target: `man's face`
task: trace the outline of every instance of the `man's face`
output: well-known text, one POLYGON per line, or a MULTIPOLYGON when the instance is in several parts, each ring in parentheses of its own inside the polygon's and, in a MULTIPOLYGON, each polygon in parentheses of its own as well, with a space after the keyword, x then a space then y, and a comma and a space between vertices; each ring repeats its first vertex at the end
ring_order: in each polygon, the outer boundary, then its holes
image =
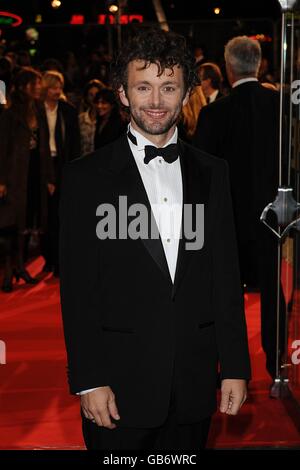
POLYGON ((201 83, 201 87, 205 97, 208 97, 211 90, 211 80, 210 78, 206 78, 205 75, 204 71, 200 69, 199 75, 199 79, 201 83))
POLYGON ((53 86, 48 88, 47 92, 47 96, 46 98, 50 101, 58 101, 60 98, 63 92, 63 88, 61 83, 59 82, 58 82, 53 86))
POLYGON ((161 135, 166 134, 174 129, 178 117, 181 111, 182 106, 188 102, 188 93, 184 93, 184 82, 182 69, 174 66, 174 74, 171 69, 166 69, 161 76, 157 76, 158 72, 158 68, 156 64, 152 64, 143 70, 144 61, 140 60, 134 60, 128 64, 128 79, 126 92, 122 86, 120 90, 120 98, 123 104, 130 107, 131 117, 134 125, 142 134, 155 135, 161 135))

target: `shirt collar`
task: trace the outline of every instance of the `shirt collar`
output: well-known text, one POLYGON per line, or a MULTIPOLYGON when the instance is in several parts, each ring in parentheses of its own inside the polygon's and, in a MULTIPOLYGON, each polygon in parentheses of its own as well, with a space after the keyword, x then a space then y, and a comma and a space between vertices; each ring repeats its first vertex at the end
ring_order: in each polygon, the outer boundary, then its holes
POLYGON ((211 103, 215 101, 217 96, 219 92, 219 90, 215 90, 209 97, 209 103, 211 103))
MULTIPOLYGON (((131 124, 129 122, 128 128, 132 134, 136 137, 137 142, 137 146, 135 148, 139 151, 143 151, 145 146, 148 145, 154 146, 153 142, 150 141, 144 136, 139 132, 133 128, 131 124)), ((170 144, 177 143, 178 137, 178 131, 177 127, 176 127, 172 136, 169 140, 163 147, 165 147, 170 144)))
POLYGON ((249 82, 258 82, 258 79, 255 77, 251 77, 249 78, 245 78, 238 80, 232 84, 232 88, 234 88, 242 84, 249 82))
POLYGON ((55 107, 56 108, 50 109, 50 108, 46 102, 43 104, 45 104, 45 108, 48 113, 56 113, 58 108, 58 102, 55 107))

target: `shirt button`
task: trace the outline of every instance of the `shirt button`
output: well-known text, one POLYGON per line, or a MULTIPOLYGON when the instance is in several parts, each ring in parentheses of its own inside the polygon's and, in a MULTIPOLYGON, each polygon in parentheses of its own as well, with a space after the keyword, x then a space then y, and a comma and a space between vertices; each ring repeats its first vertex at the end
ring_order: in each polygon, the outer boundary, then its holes
POLYGON ((168 200, 165 196, 164 201, 165 202, 169 201, 168 200))
POLYGON ((159 159, 159 163, 162 163, 162 159, 159 159))
POLYGON ((167 239, 168 244, 170 241, 170 239, 167 239))

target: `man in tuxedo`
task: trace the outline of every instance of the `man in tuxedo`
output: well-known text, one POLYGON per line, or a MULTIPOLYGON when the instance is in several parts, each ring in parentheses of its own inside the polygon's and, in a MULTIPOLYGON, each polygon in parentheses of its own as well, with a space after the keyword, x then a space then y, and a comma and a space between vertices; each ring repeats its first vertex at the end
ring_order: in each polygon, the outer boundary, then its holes
POLYGON ((131 119, 127 133, 112 143, 87 156, 69 163, 65 169, 60 210, 61 224, 61 301, 68 361, 70 392, 81 395, 81 403, 84 439, 88 449, 199 449, 205 447, 211 416, 216 409, 216 392, 219 364, 222 383, 221 412, 235 416, 246 398, 246 381, 250 376, 248 348, 228 179, 227 164, 178 140, 176 124, 180 112, 197 80, 193 59, 182 36, 160 30, 143 30, 126 43, 113 65, 112 80, 122 102, 130 111, 131 119), (134 215, 145 210, 148 217, 137 220, 134 215), (204 207, 204 221, 200 216, 204 207))
POLYGON ((221 71, 218 65, 214 63, 210 62, 205 63, 201 64, 198 70, 199 80, 200 78, 201 86, 202 90, 208 104, 212 103, 216 100, 221 98, 223 95, 221 92, 221 87, 223 79, 221 71))
MULTIPOLYGON (((250 288, 259 287, 261 294, 261 323, 262 343, 266 356, 266 368, 273 379, 276 374, 276 308, 277 264, 277 240, 268 228, 260 222, 260 215, 267 204, 274 201, 278 186, 278 164, 279 92, 264 88, 258 81, 257 76, 261 59, 261 49, 259 43, 245 36, 239 36, 229 41, 225 48, 226 73, 232 88, 231 94, 202 109, 199 116, 193 144, 200 149, 226 160, 229 165, 233 205, 237 235, 242 283, 250 288)), ((281 326, 280 351, 284 351, 284 299, 281 291, 280 303, 281 313, 281 326)))

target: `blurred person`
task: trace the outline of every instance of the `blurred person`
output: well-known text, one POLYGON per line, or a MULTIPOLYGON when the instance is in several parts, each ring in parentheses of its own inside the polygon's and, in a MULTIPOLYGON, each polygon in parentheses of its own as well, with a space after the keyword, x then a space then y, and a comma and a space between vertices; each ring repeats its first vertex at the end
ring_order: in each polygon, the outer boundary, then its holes
POLYGON ((189 97, 187 104, 183 106, 182 111, 182 117, 178 124, 179 136, 184 140, 188 142, 192 141, 196 128, 198 120, 199 113, 203 106, 207 105, 206 99, 203 93, 201 85, 197 85, 194 89, 189 97))
POLYGON ((9 232, 11 237, 16 236, 17 240, 15 244, 12 237, 7 240, 7 246, 4 278, 2 287, 3 291, 8 292, 12 291, 13 278, 22 278, 26 283, 35 284, 38 280, 30 276, 24 265, 24 256, 26 236, 34 231, 41 233, 45 231, 47 226, 47 194, 53 195, 55 188, 54 184, 55 180, 52 165, 42 111, 38 106, 41 90, 41 76, 37 71, 29 67, 24 67, 16 76, 13 89, 10 108, 4 111, 0 118, 0 212, 0 228, 9 232))
POLYGON ((71 84, 75 87, 79 85, 81 76, 80 74, 80 70, 77 59, 75 55, 72 51, 67 51, 64 63, 65 63, 65 68, 64 66, 65 74, 65 75, 71 84))
POLYGON ((5 57, 1 57, 0 60, 0 81, 2 81, 5 85, 5 91, 0 85, 0 112, 4 109, 4 105, 8 105, 12 82, 12 64, 9 58, 5 57))
POLYGON ((83 95, 82 106, 83 110, 79 115, 79 123, 81 142, 81 151, 82 155, 90 153, 94 150, 94 143, 96 126, 97 116, 97 112, 95 103, 94 103, 96 94, 106 86, 99 80, 94 79, 88 82, 84 89, 83 95))
POLYGON ((18 60, 17 55, 16 53, 12 51, 8 51, 7 53, 6 51, 5 58, 6 58, 11 62, 11 66, 12 80, 13 81, 19 72, 22 68, 19 64, 18 66, 18 60))
POLYGON ((22 50, 17 53, 17 64, 21 67, 27 67, 31 66, 31 57, 28 50, 22 50))
POLYGON ((104 88, 96 94, 94 101, 97 115, 95 132, 94 145, 95 150, 100 148, 113 141, 119 137, 125 130, 127 124, 120 112, 119 105, 115 92, 112 89, 104 88))
POLYGON ((97 78, 107 86, 109 82, 109 64, 110 66, 109 58, 104 54, 102 50, 93 50, 90 55, 88 62, 85 68, 84 75, 86 81, 97 78))
MULTIPOLYGON (((17 66, 17 57, 16 53, 12 52, 13 51, 9 51, 5 53, 5 58, 9 59, 11 63, 12 70, 14 70, 17 66)), ((18 70, 19 72, 19 67, 18 70)))
POLYGON ((44 105, 49 146, 55 173, 56 186, 56 190, 53 196, 49 197, 48 228, 43 241, 43 253, 45 260, 45 265, 43 270, 47 272, 53 272, 55 276, 59 276, 58 259, 58 235, 59 231, 58 210, 58 204, 60 193, 60 182, 62 169, 65 163, 77 157, 81 154, 80 145, 80 137, 77 111, 72 105, 67 102, 63 92, 64 86, 64 77, 60 72, 52 70, 44 73, 42 77, 42 98, 44 105))
POLYGON ((275 79, 269 69, 269 61, 266 57, 262 57, 261 62, 258 73, 258 78, 261 84, 262 83, 269 83, 275 85, 275 79))
POLYGON ((196 67, 198 67, 203 63, 206 61, 205 51, 205 47, 204 46, 199 44, 194 47, 194 51, 195 63, 196 67))
POLYGON ((61 73, 62 75, 64 71, 64 68, 62 64, 58 59, 54 58, 48 58, 46 59, 45 59, 40 68, 43 73, 47 72, 48 71, 56 71, 61 73))
POLYGON ((107 88, 105 84, 100 80, 96 79, 91 79, 85 86, 83 92, 82 100, 81 104, 80 109, 83 112, 89 110, 89 109, 94 107, 94 100, 96 95, 98 91, 100 91, 105 88, 107 88))
MULTIPOLYGON (((258 82, 258 72, 261 60, 261 49, 259 43, 245 36, 232 38, 225 47, 226 72, 232 88, 231 94, 201 109, 193 143, 200 149, 226 160, 230 166, 231 187, 237 234, 242 282, 249 289, 259 287, 261 295, 261 326, 262 344, 266 357, 266 369, 274 380, 276 373, 276 322, 277 262, 277 240, 268 228, 260 222, 260 215, 268 203, 273 202, 277 194, 278 180, 279 116, 279 93, 263 86, 258 82)), ((283 293, 281 288, 280 297, 280 353, 284 351, 284 339, 285 309, 283 293)))
POLYGON ((250 376, 250 371, 245 322, 230 198, 227 164, 220 159, 209 156, 178 140, 177 121, 197 80, 193 59, 183 36, 157 29, 139 31, 122 48, 112 67, 112 83, 123 105, 129 108, 131 120, 126 134, 92 154, 71 162, 65 169, 60 210, 61 228, 60 262, 61 270, 61 302, 68 361, 68 376, 71 394, 81 394, 81 403, 84 439, 88 449, 204 449, 212 416, 216 408, 216 390, 219 361, 222 381, 221 413, 236 415, 246 398, 246 381, 250 376), (205 242, 201 248, 188 249, 186 230, 181 230, 181 219, 185 225, 188 206, 195 212, 198 203, 205 204, 205 242), (113 230, 104 237, 96 235, 96 225, 106 221, 95 215, 111 206, 115 216, 111 224, 125 216, 126 231, 115 236, 113 230), (145 208, 147 221, 154 219, 158 232, 151 227, 149 232, 143 223, 118 209, 119 196, 127 197, 128 210, 145 208), (176 212, 172 236, 167 239, 168 222, 173 206, 176 212), (126 236, 129 223, 136 223, 141 236, 126 236), (160 218, 156 208, 162 206, 167 212, 166 217, 160 218))
POLYGON ((209 62, 200 65, 198 72, 202 90, 204 95, 206 99, 207 105, 222 97, 223 95, 221 89, 223 79, 221 71, 217 64, 209 62))
POLYGON ((261 85, 266 88, 271 90, 278 91, 279 91, 275 84, 273 83, 265 82, 261 82, 261 85))

